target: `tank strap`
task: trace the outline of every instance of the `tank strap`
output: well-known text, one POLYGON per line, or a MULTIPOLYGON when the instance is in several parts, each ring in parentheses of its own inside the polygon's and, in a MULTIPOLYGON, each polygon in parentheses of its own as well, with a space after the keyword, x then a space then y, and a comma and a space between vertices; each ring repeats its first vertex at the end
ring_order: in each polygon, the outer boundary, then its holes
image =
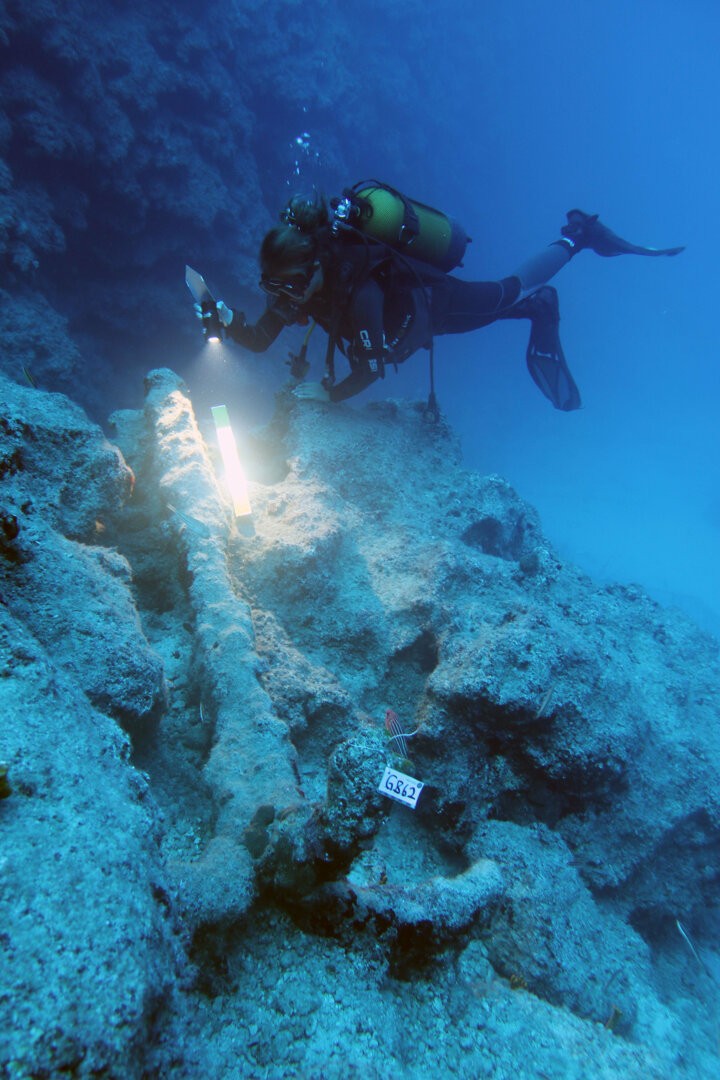
POLYGON ((403 245, 410 245, 416 238, 419 234, 420 228, 419 218, 413 207, 407 198, 398 192, 393 192, 402 200, 403 206, 403 221, 398 239, 403 245))

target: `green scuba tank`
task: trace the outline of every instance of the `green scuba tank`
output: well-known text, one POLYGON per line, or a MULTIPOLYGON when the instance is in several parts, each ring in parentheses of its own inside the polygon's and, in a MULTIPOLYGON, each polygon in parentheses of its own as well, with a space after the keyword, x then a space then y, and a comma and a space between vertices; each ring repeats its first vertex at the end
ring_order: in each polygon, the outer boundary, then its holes
POLYGON ((345 223, 373 239, 383 242, 399 252, 429 264, 446 273, 460 265, 470 239, 460 224, 444 213, 407 197, 389 185, 373 180, 360 182, 345 190, 342 198, 333 202, 336 232, 345 223))

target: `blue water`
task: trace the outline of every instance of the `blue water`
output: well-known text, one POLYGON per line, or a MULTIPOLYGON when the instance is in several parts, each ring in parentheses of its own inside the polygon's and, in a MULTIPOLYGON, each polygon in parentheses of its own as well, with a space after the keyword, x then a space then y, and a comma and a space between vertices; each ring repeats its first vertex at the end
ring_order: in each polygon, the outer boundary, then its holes
MULTIPOLYGON (((644 245, 688 245, 677 259, 602 258, 583 252, 553 281, 560 293, 563 347, 583 397, 583 411, 561 415, 540 395, 524 369, 528 324, 508 321, 470 335, 437 339, 437 392, 443 411, 462 438, 467 466, 504 475, 540 512, 546 534, 559 551, 598 578, 640 583, 660 601, 681 606, 703 625, 720 634, 720 491, 715 418, 720 405, 719 340, 713 293, 719 240, 715 167, 720 157, 715 103, 720 99, 720 12, 711 0, 641 0, 637 3, 520 0, 504 7, 460 0, 443 3, 365 1, 332 20, 332 10, 270 5, 246 12, 247 28, 218 59, 235 74, 237 102, 222 99, 207 120, 214 182, 238 208, 234 216, 224 208, 200 235, 161 225, 161 243, 199 266, 223 299, 257 317, 265 302, 256 285, 256 253, 264 232, 289 194, 316 185, 330 196, 360 178, 376 176, 458 218, 473 237, 461 276, 489 280, 507 274, 558 236, 568 208, 597 212, 614 231, 644 245), (286 36, 287 63, 265 70, 264 41, 286 36), (253 116, 247 148, 234 127, 226 132, 226 109, 253 116), (317 25, 317 51, 310 55, 294 27, 317 25), (237 154, 216 161, 214 138, 238 140, 237 154), (235 199, 236 175, 249 187, 235 199)), ((194 342, 185 356, 170 335, 181 321, 191 322, 179 265, 168 265, 162 286, 179 313, 148 336, 147 352, 135 347, 137 377, 129 378, 123 353, 110 409, 135 392, 146 368, 166 364, 184 372, 200 402, 226 400, 250 424, 268 418, 273 392, 286 376, 284 359, 299 335, 291 330, 260 360, 231 345, 220 364, 194 363, 194 342)), ((427 394, 427 360, 422 353, 357 400, 427 394)), ((310 353, 320 374, 325 344, 317 332, 310 353)), ((196 121, 197 100, 177 106, 196 121)), ((128 336, 136 316, 113 336, 128 336)))
MULTIPOLYGON (((563 346, 585 404, 577 414, 557 413, 540 395, 524 370, 527 323, 508 323, 437 343, 437 384, 442 409, 461 434, 467 465, 506 476, 541 513, 545 531, 561 553, 599 578, 639 582, 660 600, 683 607, 715 632, 720 631, 720 489, 716 431, 720 392, 718 333, 714 298, 719 242, 715 169, 720 157, 714 111, 720 95, 720 13, 710 2, 585 2, 514 3, 506 9, 455 1, 426 17, 439 19, 433 50, 418 54, 414 35, 398 39, 399 60, 416 66, 433 89, 431 102, 417 101, 417 123, 422 128, 424 111, 445 107, 446 122, 430 148, 403 170, 377 154, 372 131, 359 131, 355 152, 362 175, 381 176, 417 198, 440 206, 461 220, 474 239, 461 274, 470 279, 496 278, 557 237, 566 210, 576 206, 599 214, 614 230, 638 243, 660 246, 686 244, 687 251, 676 259, 602 258, 584 252, 553 281, 560 293, 563 346)), ((426 392, 427 365, 423 354, 367 397, 426 392)), ((329 134, 310 109, 304 123, 321 160, 329 134)), ((300 155, 301 173, 331 187, 337 177, 300 155)), ((363 80, 361 50, 351 65, 363 80)))

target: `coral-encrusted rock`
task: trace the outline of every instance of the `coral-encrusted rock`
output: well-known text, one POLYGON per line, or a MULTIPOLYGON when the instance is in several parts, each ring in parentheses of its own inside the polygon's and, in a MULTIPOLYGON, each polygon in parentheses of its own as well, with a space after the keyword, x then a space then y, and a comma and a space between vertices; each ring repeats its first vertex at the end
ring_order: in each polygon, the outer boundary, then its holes
POLYGON ((172 999, 179 962, 157 854, 155 811, 145 782, 128 763, 130 745, 115 723, 92 708, 64 668, 33 639, 21 622, 0 605, 0 759, 5 763, 11 792, 0 803, 0 964, 2 971, 0 998, 0 1072, 4 1076, 140 1076, 157 1018, 172 999))
POLYGON ((195 663, 211 749, 202 773, 215 808, 213 832, 204 838, 202 857, 181 870, 189 919, 195 923, 230 921, 241 916, 252 902, 255 888, 252 854, 259 854, 256 838, 258 812, 270 807, 271 816, 300 799, 294 766, 295 755, 286 726, 276 714, 257 676, 258 662, 250 607, 230 572, 228 560, 229 517, 192 410, 187 387, 169 370, 157 370, 148 375, 145 411, 148 455, 140 464, 142 481, 157 512, 168 504, 175 508, 174 555, 181 565, 193 624, 195 663))
POLYGON ((436 874, 422 881, 406 885, 379 884, 362 886, 345 880, 326 885, 308 899, 325 918, 345 928, 346 934, 370 928, 383 937, 390 949, 391 961, 397 973, 407 972, 414 967, 422 967, 437 956, 448 943, 465 941, 466 932, 479 923, 487 923, 505 888, 499 866, 491 860, 481 858, 464 871, 452 876, 436 874))
POLYGON ((34 635, 96 706, 136 732, 159 714, 166 703, 162 663, 146 642, 132 599, 130 567, 124 558, 111 550, 77 544, 34 523, 23 530, 22 560, 5 572, 0 564, 0 581, 8 587, 14 614, 32 628, 34 635))
POLYGON ((281 436, 289 471, 278 483, 253 493, 257 540, 238 549, 243 576, 259 607, 275 616, 286 634, 339 682, 362 709, 380 716, 389 704, 413 727, 421 720, 416 752, 433 785, 432 806, 459 842, 488 811, 524 825, 541 822, 558 829, 572 848, 589 884, 610 894, 617 910, 657 918, 712 901, 714 849, 720 837, 716 763, 720 755, 718 643, 677 612, 666 611, 633 587, 596 586, 572 566, 563 566, 540 532, 536 516, 499 478, 480 478, 458 468, 457 446, 443 426, 428 425, 419 408, 387 402, 363 410, 287 407, 281 436), (659 859, 666 873, 652 872, 659 859))
MULTIPOLYGON (((677 915, 700 923, 712 892, 712 855, 720 833, 714 782, 718 677, 717 644, 631 588, 599 587, 558 559, 540 533, 536 517, 503 482, 463 473, 451 435, 412 406, 388 404, 361 412, 282 400, 273 426, 242 443, 255 527, 237 529, 183 382, 167 370, 149 376, 145 411, 116 417, 124 449, 138 476, 128 509, 106 518, 123 544, 124 557, 65 536, 51 477, 39 471, 42 513, 18 501, 25 475, 27 433, 6 443, 5 468, 9 498, 3 528, 2 584, 21 601, 25 628, 49 626, 47 600, 32 607, 31 575, 50 580, 52 543, 65 578, 87 606, 46 640, 86 705, 92 680, 82 642, 92 624, 105 625, 102 605, 93 615, 95 568, 125 626, 129 600, 128 563, 137 569, 134 588, 150 636, 171 673, 168 708, 153 740, 138 740, 137 751, 168 825, 161 841, 179 910, 194 938, 194 955, 212 985, 227 946, 270 897, 308 929, 337 937, 349 951, 368 950, 397 976, 412 976, 429 960, 440 967, 475 935, 501 976, 553 1005, 657 1048, 649 1075, 675 1075, 688 1048, 682 1023, 656 994, 653 947, 677 915), (377 790, 386 762, 424 781, 417 809, 397 806, 377 790), (388 708, 395 712, 405 740, 390 737, 382 721, 388 708), (76 635, 75 667, 61 646, 76 635)), ((6 776, 11 808, 23 783, 20 757, 13 751, 6 776)), ((511 1015, 547 1015, 525 995, 511 1015)), ((107 685, 113 702, 126 695, 106 676, 91 693, 107 685)), ((485 1006, 469 1004, 475 1030, 485 1006)))
POLYGON ((70 391, 78 382, 73 380, 81 366, 80 351, 70 336, 66 319, 54 310, 42 294, 25 290, 20 296, 0 289, 0 372, 24 386, 29 378, 40 386, 51 385, 70 391))
POLYGON ((282 898, 305 896, 320 882, 343 875, 363 847, 367 847, 385 820, 388 806, 377 790, 377 777, 382 774, 384 761, 382 737, 377 729, 365 726, 333 750, 328 768, 327 787, 324 800, 313 804, 304 799, 276 817, 269 806, 261 808, 253 824, 253 838, 259 860, 258 872, 265 886, 271 886, 282 898))
POLYGON ((0 536, 0 587, 6 603, 96 706, 134 729, 145 724, 162 710, 166 698, 162 664, 145 639, 132 598, 130 566, 116 551, 100 546, 106 527, 131 493, 132 477, 119 452, 72 402, 63 396, 21 387, 0 378, 0 393, 6 403, 0 423, 0 473, 4 474, 0 510, 4 521, 14 522, 13 534, 0 536))
MULTIPOLYGON (((536 516, 501 479, 476 477, 459 469, 456 445, 442 426, 429 426, 418 408, 387 403, 361 411, 289 404, 259 443, 261 453, 288 461, 274 484, 252 489, 256 537, 235 548, 235 565, 272 640, 290 640, 308 674, 317 669, 336 681, 357 709, 381 718, 388 705, 400 715, 406 730, 421 729, 410 746, 414 773, 427 783, 416 814, 430 837, 440 835, 468 862, 503 849, 466 844, 488 818, 506 819, 508 910, 512 911, 524 869, 507 852, 530 845, 539 872, 558 873, 574 895, 566 937, 584 956, 576 983, 525 966, 536 992, 606 1022, 615 1003, 583 983, 589 967, 603 968, 596 945, 606 933, 632 954, 627 975, 614 988, 625 1023, 650 1036, 662 1012, 648 987, 651 980, 647 948, 632 926, 654 928, 678 912, 702 911, 711 899, 713 853, 720 837, 717 786, 718 645, 678 614, 664 611, 636 589, 597 586, 571 566, 563 566, 540 532, 536 516), (537 827, 555 830, 551 844, 532 847, 537 827), (571 850, 575 868, 561 867, 571 850)), ((289 695, 288 648, 265 651, 262 677, 280 713, 299 732, 299 774, 308 768, 317 787, 317 733, 298 719, 299 689, 289 695)), ((516 942, 518 960, 531 957, 540 915, 526 907, 527 925, 516 942)), ((326 711, 322 745, 346 739, 347 713, 326 711)), ((513 963, 499 944, 496 963, 509 974, 513 963)))
POLYGON ((664 1028, 666 1043, 678 1041, 670 1015, 659 1002, 652 988, 651 952, 636 932, 621 919, 599 908, 574 865, 572 857, 562 839, 544 827, 524 828, 508 822, 488 821, 479 828, 470 846, 472 853, 496 860, 509 887, 494 917, 487 940, 490 959, 497 970, 547 1000, 567 1007, 577 1014, 613 1026, 614 1030, 634 1031, 652 1041, 656 1029, 664 1028))
POLYGON ((99 542, 103 520, 119 510, 131 494, 133 478, 119 451, 105 439, 100 429, 88 419, 82 409, 60 394, 50 394, 11 382, 0 375, 0 399, 4 403, 0 425, 0 477, 12 481, 3 485, 3 505, 11 505, 30 520, 36 514, 63 536, 86 542, 99 542))
POLYGON ((543 539, 537 512, 522 501, 507 481, 498 476, 476 477, 476 496, 465 503, 458 514, 459 524, 463 518, 470 519, 461 534, 461 540, 469 546, 478 548, 484 553, 515 561, 525 560, 524 565, 531 566, 530 558, 535 554, 543 539))

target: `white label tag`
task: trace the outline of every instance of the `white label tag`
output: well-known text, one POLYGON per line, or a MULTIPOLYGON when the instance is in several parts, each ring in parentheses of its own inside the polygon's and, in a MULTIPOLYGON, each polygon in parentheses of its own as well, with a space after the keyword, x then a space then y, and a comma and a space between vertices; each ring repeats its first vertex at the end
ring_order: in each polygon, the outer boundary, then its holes
POLYGON ((422 782, 387 765, 378 789, 379 792, 414 809, 416 808, 418 798, 424 786, 422 782))

